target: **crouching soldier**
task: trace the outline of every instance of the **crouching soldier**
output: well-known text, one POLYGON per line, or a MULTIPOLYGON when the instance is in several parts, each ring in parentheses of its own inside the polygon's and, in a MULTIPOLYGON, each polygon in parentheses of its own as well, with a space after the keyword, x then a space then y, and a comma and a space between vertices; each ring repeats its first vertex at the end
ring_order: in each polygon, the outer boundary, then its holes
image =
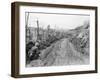
POLYGON ((29 50, 28 55, 29 53, 30 60, 34 60, 39 58, 39 56, 40 52, 38 46, 39 48, 39 43, 37 41, 35 44, 35 46, 34 46, 29 50))

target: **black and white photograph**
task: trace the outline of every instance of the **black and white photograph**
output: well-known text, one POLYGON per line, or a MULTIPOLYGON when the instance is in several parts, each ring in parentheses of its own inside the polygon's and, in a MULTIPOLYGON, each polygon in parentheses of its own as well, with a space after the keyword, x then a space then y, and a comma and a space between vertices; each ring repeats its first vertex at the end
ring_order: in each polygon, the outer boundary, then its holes
POLYGON ((12 4, 12 58, 12 76, 17 77, 30 77, 47 76, 64 75, 75 74, 96 73, 97 73, 97 7, 93 6, 70 5, 52 4, 38 3, 16 2, 12 4))
POLYGON ((90 15, 86 14, 78 14, 56 13, 52 13, 34 12, 25 12, 25 18, 26 40, 26 67, 38 67, 55 66, 60 66, 77 65, 89 65, 90 63, 90 15))

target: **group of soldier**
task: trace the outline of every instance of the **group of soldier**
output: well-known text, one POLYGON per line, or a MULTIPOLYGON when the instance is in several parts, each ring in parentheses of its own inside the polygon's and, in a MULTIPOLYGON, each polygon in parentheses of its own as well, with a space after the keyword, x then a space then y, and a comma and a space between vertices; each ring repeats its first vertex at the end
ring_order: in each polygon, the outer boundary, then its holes
POLYGON ((39 51, 40 41, 36 41, 36 42, 31 41, 27 44, 26 45, 26 58, 28 62, 39 58, 40 50, 39 51))

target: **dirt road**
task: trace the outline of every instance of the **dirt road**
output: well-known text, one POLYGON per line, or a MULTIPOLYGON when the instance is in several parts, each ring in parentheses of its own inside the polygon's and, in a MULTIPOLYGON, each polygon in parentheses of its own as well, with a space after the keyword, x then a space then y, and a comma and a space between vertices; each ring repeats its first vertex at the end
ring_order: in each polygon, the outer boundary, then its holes
POLYGON ((78 52, 75 50, 74 45, 70 42, 69 41, 67 38, 63 38, 65 39, 62 39, 54 43, 49 47, 41 52, 40 57, 40 59, 32 61, 29 65, 30 66, 55 66, 70 65, 76 65, 80 64, 78 65, 83 64, 89 64, 89 56, 78 52))
POLYGON ((57 53, 57 55, 56 59, 53 65, 71 65, 76 64, 74 65, 79 64, 88 64, 89 63, 88 56, 84 54, 80 53, 75 50, 74 46, 71 42, 70 43, 68 39, 63 39, 59 45, 60 47, 59 51, 57 51, 56 55, 57 53))

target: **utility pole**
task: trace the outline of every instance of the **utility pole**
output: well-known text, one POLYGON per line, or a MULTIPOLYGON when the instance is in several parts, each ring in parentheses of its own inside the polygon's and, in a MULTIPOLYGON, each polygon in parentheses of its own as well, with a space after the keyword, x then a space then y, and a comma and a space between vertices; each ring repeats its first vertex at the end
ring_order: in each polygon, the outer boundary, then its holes
POLYGON ((28 23, 29 15, 29 11, 26 18, 26 29, 28 27, 28 23))
POLYGON ((50 25, 48 25, 47 27, 48 33, 48 37, 50 33, 50 25))
POLYGON ((37 18, 37 40, 39 40, 39 22, 37 18))
POLYGON ((28 11, 25 21, 26 19, 26 26, 25 24, 26 30, 26 44, 30 38, 30 36, 28 36, 27 37, 28 31, 30 35, 30 30, 28 28, 28 23, 29 17, 29 13, 28 11))

